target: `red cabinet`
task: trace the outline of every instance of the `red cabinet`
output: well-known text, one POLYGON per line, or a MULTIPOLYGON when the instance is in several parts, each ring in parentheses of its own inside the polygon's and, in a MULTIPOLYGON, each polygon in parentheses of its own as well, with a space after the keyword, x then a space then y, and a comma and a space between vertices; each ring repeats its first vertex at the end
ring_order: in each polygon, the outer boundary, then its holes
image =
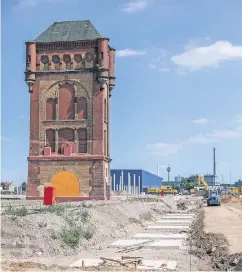
POLYGON ((56 202, 55 197, 55 188, 53 187, 45 187, 44 190, 44 194, 43 205, 55 205, 56 202))

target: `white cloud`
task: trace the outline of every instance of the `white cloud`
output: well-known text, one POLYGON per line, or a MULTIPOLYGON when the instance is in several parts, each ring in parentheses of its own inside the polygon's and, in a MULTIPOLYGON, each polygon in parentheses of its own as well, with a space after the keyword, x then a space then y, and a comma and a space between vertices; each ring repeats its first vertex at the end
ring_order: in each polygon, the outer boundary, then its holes
POLYGON ((7 137, 3 136, 0 137, 2 143, 3 142, 7 142, 11 141, 11 139, 7 137))
POLYGON ((122 50, 117 50, 116 52, 116 56, 119 57, 124 57, 135 56, 140 55, 144 55, 147 53, 144 51, 138 51, 130 49, 124 49, 122 50))
POLYGON ((208 144, 213 142, 213 140, 205 135, 196 135, 198 136, 194 136, 187 139, 184 143, 185 144, 208 144))
POLYGON ((180 144, 171 144, 162 142, 160 143, 152 144, 147 146, 147 149, 151 155, 156 156, 167 156, 174 155, 178 154, 181 149, 182 149, 182 145, 180 144))
POLYGON ((232 123, 235 124, 242 124, 242 115, 238 114, 239 115, 236 115, 232 123))
POLYGON ((170 70, 170 68, 164 67, 165 68, 160 68, 159 71, 164 72, 169 72, 170 70))
POLYGON ((151 64, 148 65, 148 67, 150 70, 154 70, 158 67, 157 66, 151 63, 151 64))
POLYGON ((214 137, 216 139, 231 139, 240 138, 242 137, 242 133, 238 131, 234 130, 217 130, 212 133, 212 137, 214 137))
POLYGON ((185 140, 177 143, 167 143, 163 142, 154 144, 147 145, 147 149, 150 154, 154 156, 166 156, 177 155, 180 151, 184 150, 186 146, 197 144, 214 144, 221 141, 226 140, 231 140, 235 139, 242 138, 242 131, 232 130, 216 130, 209 133, 207 133, 199 135, 192 136, 185 140))
POLYGON ((196 119, 192 121, 192 123, 197 124, 205 124, 214 123, 215 121, 216 120, 211 120, 204 118, 198 118, 200 119, 196 119))
POLYGON ((148 69, 151 70, 155 70, 161 72, 169 72, 171 68, 167 67, 166 59, 165 58, 167 54, 167 51, 163 48, 154 46, 150 46, 152 47, 148 50, 146 51, 149 51, 149 55, 154 56, 151 60, 149 64, 148 65, 148 69))
POLYGON ((240 126, 239 124, 236 128, 237 131, 241 131, 242 133, 242 123, 240 126))
POLYGON ((47 3, 52 4, 69 3, 67 4, 72 3, 76 3, 79 1, 77 0, 19 0, 18 5, 18 7, 23 7, 27 8, 30 7, 34 7, 40 4, 49 4, 47 3))
POLYGON ((145 9, 146 8, 147 8, 151 1, 147 0, 133 0, 129 1, 126 5, 126 6, 121 10, 125 12, 132 13, 139 12, 145 9))
POLYGON ((186 68, 192 70, 198 70, 207 67, 214 67, 214 68, 218 67, 221 62, 231 60, 242 59, 242 46, 236 46, 228 41, 218 41, 208 46, 190 48, 186 48, 184 52, 180 54, 171 57, 171 61, 175 64, 186 68))

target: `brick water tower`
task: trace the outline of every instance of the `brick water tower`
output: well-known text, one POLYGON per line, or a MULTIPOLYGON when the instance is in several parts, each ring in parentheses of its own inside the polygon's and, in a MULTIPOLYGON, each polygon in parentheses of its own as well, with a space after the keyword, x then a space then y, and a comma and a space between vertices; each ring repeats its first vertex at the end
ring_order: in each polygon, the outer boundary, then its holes
POLYGON ((110 199, 110 143, 109 138, 110 130, 109 117, 111 92, 115 85, 114 66, 114 60, 115 50, 109 46, 109 39, 100 35, 90 21, 68 21, 66 22, 55 22, 37 38, 33 41, 26 43, 26 82, 29 88, 30 98, 30 147, 28 161, 27 199, 38 199, 43 197, 44 186, 51 186, 56 188, 56 197, 73 200, 86 199, 110 199))

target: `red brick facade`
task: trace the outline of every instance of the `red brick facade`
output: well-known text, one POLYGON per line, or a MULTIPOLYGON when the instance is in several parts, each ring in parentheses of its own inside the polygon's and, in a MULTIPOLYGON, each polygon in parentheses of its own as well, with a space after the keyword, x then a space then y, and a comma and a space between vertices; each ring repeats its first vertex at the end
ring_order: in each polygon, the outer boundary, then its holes
POLYGON ((27 59, 26 81, 29 87, 30 95, 30 142, 28 174, 27 197, 33 199, 43 197, 43 190, 45 186, 49 186, 53 177, 58 173, 64 170, 72 172, 78 178, 80 185, 80 199, 110 199, 110 164, 109 141, 109 100, 111 96, 111 91, 114 86, 114 49, 110 48, 106 38, 101 38, 94 41, 83 41, 80 48, 80 43, 70 42, 62 42, 62 50, 56 50, 56 42, 46 44, 35 42, 26 43, 27 49, 27 59))

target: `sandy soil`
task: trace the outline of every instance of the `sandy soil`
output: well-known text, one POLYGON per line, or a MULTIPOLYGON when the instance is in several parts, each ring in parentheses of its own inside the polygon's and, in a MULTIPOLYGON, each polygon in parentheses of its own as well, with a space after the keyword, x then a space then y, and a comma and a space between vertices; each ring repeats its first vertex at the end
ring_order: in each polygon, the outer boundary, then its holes
POLYGON ((242 211, 242 203, 236 203, 230 202, 228 203, 224 203, 224 206, 231 207, 238 209, 238 210, 242 211))
MULTIPOLYGON (((127 238, 132 237, 135 233, 142 232, 147 224, 155 220, 160 219, 162 214, 172 212, 177 212, 175 202, 179 197, 168 196, 161 199, 159 198, 136 200, 118 200, 107 202, 89 202, 83 205, 83 203, 75 203, 66 205, 64 211, 51 213, 41 210, 41 202, 30 202, 22 201, 21 205, 27 207, 29 214, 26 216, 15 216, 5 214, 9 204, 19 207, 21 203, 4 202, 2 213, 2 264, 5 271, 46 271, 49 269, 53 271, 59 271, 66 270, 69 265, 83 257, 134 256, 143 256, 146 258, 157 259, 176 260, 178 264, 178 270, 188 271, 190 268, 190 256, 187 250, 158 250, 140 249, 132 252, 124 253, 112 248, 108 248, 109 244, 119 238, 127 238), (90 240, 82 239, 80 245, 75 249, 70 248, 64 244, 60 237, 60 233, 63 227, 72 222, 79 224, 82 219, 82 214, 87 210, 90 214, 90 220, 80 225, 85 229, 95 226, 95 232, 93 236, 90 240), (27 264, 20 265, 14 261, 23 261, 27 264)), ((206 262, 193 256, 191 262, 193 270, 206 270, 207 266, 206 262)))
POLYGON ((232 254, 242 252, 242 215, 241 210, 235 209, 234 207, 230 208, 231 204, 227 204, 220 206, 205 207, 205 232, 220 233, 224 234, 230 244, 229 248, 229 252, 232 254))

